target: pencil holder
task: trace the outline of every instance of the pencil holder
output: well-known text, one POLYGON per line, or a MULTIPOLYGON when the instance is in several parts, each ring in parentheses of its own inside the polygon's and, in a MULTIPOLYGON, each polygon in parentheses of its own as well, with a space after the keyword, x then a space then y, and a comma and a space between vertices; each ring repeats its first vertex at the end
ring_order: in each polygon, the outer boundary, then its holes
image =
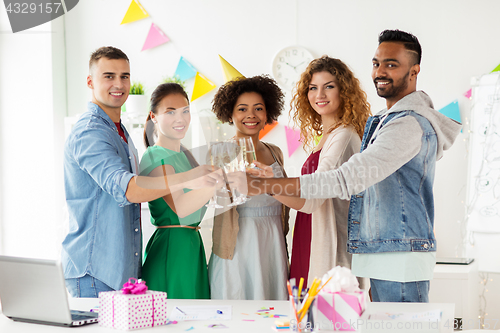
POLYGON ((289 297, 290 311, 290 332, 303 332, 307 333, 309 332, 313 332, 314 328, 313 311, 312 311, 315 300, 310 304, 305 315, 304 314, 301 321, 300 318, 301 314, 297 315, 298 308, 303 302, 304 298, 297 299, 297 297, 289 297))

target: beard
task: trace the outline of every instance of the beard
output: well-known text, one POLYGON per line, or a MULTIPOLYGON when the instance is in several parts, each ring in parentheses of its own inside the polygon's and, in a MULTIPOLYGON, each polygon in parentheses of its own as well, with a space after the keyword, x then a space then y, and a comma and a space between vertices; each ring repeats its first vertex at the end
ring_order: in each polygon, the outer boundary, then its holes
POLYGON ((376 88, 376 89, 378 96, 388 99, 388 98, 392 98, 399 95, 399 94, 407 89, 408 85, 408 79, 410 72, 408 72, 403 78, 399 79, 396 83, 391 79, 387 80, 390 82, 389 85, 390 87, 381 88, 377 87, 377 80, 384 80, 381 78, 375 78, 374 81, 376 88))

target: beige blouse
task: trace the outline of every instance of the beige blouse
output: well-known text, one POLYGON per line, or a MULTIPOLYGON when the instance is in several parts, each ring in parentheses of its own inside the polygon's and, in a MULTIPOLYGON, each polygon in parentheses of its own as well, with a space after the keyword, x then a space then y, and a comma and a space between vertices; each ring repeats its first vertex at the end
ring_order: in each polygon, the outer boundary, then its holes
MULTIPOLYGON (((344 267, 351 268, 352 255, 347 252, 347 230, 348 222, 349 200, 343 200, 336 198, 331 199, 308 199, 300 211, 307 213, 312 213, 312 229, 310 263, 308 278, 308 284, 312 283, 314 277, 320 278, 332 268, 339 265, 344 267)), ((361 145, 361 141, 353 126, 340 127, 331 132, 325 142, 320 153, 318 165, 316 172, 328 171, 337 168, 345 162, 355 153, 359 153, 361 145)), ((362 279, 358 278, 361 290, 365 288, 366 281, 362 279)))

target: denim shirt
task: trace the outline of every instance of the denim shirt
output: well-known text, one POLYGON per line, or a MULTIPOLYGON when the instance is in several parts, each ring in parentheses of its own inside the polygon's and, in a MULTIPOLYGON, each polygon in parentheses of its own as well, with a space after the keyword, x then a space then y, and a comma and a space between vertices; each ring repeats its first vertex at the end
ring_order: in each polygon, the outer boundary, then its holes
POLYGON ((370 117, 367 122, 362 142, 361 151, 365 150, 371 143, 377 139, 377 127, 382 120, 380 128, 392 120, 401 117, 414 117, 423 131, 420 150, 416 156, 382 181, 351 197, 348 219, 348 252, 356 254, 361 253, 400 252, 427 252, 436 251, 436 243, 433 231, 434 215, 433 185, 435 169, 437 146, 437 137, 434 128, 426 118, 412 111, 401 111, 388 114, 385 118, 378 116, 370 117))
POLYGON ((140 204, 134 204, 128 201, 125 195, 129 181, 137 174, 137 152, 127 131, 123 127, 128 144, 119 135, 116 126, 105 112, 97 105, 89 102, 88 109, 75 124, 65 143, 64 156, 64 179, 67 205, 69 214, 69 231, 62 245, 62 261, 65 278, 77 278, 89 274, 114 289, 121 289, 123 284, 131 277, 139 278, 142 259, 142 239, 140 221, 140 204))

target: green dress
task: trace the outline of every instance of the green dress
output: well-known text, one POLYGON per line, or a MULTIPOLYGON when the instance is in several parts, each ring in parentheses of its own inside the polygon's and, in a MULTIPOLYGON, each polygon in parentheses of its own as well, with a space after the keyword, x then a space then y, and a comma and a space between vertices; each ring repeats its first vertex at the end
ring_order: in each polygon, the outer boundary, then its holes
MULTIPOLYGON (((167 297, 173 299, 206 299, 210 297, 207 267, 205 253, 201 236, 198 230, 187 228, 157 228, 151 237, 146 247, 142 272, 142 277, 150 290, 154 290, 167 292, 167 297)), ((162 165, 170 165, 174 168, 176 173, 188 171, 193 168, 183 152, 177 152, 158 146, 152 146, 147 149, 142 158, 140 165, 141 175, 147 175, 155 168, 162 165)), ((175 225, 183 225, 198 226, 205 211, 205 206, 190 215, 180 219, 177 215, 168 205, 162 197, 148 203, 151 215, 151 223, 156 226, 175 225)), ((191 190, 184 189, 185 193, 191 190)))

